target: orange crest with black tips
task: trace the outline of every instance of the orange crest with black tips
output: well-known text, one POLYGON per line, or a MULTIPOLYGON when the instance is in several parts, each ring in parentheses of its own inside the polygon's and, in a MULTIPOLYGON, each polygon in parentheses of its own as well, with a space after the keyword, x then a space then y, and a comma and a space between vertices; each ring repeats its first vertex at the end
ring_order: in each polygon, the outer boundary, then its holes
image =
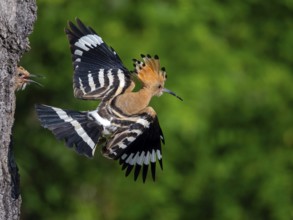
POLYGON ((142 59, 143 57, 143 62, 133 59, 134 63, 135 71, 133 72, 137 73, 138 77, 145 86, 150 85, 156 83, 164 84, 164 83, 166 79, 166 75, 165 68, 160 68, 160 65, 159 58, 156 54, 153 58, 149 55, 145 56, 146 55, 141 55, 142 59))

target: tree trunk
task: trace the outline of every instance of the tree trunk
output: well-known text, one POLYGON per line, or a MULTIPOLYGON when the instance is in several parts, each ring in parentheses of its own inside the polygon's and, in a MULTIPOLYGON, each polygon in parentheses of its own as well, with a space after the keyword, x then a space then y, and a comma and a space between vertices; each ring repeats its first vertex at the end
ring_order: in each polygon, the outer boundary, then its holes
POLYGON ((35 0, 0 0, 0 220, 20 219, 21 196, 20 195, 18 170, 13 158, 12 147, 12 129, 14 121, 15 103, 15 90, 14 81, 16 70, 16 68, 23 53, 29 50, 29 46, 28 35, 32 32, 33 24, 36 19, 36 11, 37 9, 35 0))

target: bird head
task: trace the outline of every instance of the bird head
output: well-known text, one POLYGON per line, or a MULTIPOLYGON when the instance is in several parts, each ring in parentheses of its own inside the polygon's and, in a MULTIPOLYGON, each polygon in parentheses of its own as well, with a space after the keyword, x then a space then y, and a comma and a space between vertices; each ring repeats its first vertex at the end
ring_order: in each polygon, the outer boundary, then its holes
POLYGON ((18 68, 17 66, 16 84, 16 91, 20 90, 24 90, 28 84, 33 83, 38 84, 36 85, 42 86, 41 84, 31 79, 31 78, 35 77, 39 77, 41 76, 31 74, 25 69, 23 67, 19 66, 18 68))
POLYGON ((134 59, 133 58, 135 70, 134 71, 137 75, 138 79, 142 82, 143 86, 151 91, 153 95, 157 96, 161 96, 164 92, 166 92, 176 97, 181 100, 183 100, 173 92, 165 88, 164 85, 167 78, 167 76, 166 71, 164 67, 160 67, 159 57, 156 54, 153 58, 149 55, 145 56, 146 55, 141 55, 143 61, 141 61, 134 59))

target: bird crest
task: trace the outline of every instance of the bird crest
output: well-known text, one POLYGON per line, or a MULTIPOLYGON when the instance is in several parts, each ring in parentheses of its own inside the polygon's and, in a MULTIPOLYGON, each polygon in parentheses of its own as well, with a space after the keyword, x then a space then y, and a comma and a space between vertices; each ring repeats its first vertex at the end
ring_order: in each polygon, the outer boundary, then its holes
POLYGON ((150 85, 157 82, 163 85, 166 79, 166 72, 164 67, 160 69, 160 65, 159 58, 156 54, 153 58, 149 55, 146 56, 142 54, 141 57, 143 58, 143 62, 135 59, 133 59, 134 63, 135 70, 134 71, 141 82, 146 86, 150 85))

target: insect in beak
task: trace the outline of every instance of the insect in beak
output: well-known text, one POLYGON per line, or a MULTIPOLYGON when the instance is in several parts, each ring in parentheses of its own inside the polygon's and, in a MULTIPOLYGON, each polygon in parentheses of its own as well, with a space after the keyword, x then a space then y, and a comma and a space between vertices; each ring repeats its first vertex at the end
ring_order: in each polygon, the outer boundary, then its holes
POLYGON ((164 88, 163 89, 162 91, 170 94, 174 96, 180 100, 183 101, 183 99, 175 94, 175 93, 168 89, 164 88))

